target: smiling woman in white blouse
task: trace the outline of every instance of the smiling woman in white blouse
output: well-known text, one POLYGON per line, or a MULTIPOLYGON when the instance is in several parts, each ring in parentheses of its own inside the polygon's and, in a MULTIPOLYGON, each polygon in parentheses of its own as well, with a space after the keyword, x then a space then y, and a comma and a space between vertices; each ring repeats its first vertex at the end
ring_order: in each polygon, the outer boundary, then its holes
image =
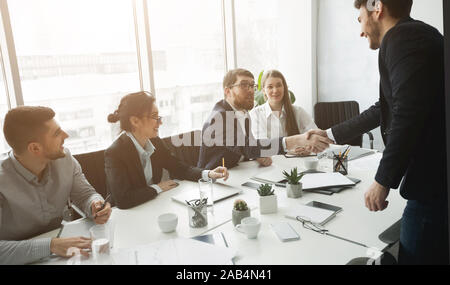
POLYGON ((261 81, 265 99, 267 100, 265 104, 257 107, 250 111, 253 135, 258 139, 272 138, 296 135, 304 133, 311 129, 318 129, 310 115, 302 107, 292 105, 290 98, 286 81, 282 73, 276 70, 271 70, 264 73, 261 81))

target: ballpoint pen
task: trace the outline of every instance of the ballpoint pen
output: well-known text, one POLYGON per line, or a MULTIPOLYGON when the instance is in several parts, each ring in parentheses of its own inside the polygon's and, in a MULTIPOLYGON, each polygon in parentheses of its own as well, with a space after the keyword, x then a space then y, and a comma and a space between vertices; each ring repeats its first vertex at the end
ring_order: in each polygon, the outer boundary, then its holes
POLYGON ((106 197, 104 202, 101 207, 96 213, 94 219, 97 217, 97 213, 101 211, 105 208, 106 205, 108 200, 110 199, 111 195, 112 194, 108 194, 107 197, 106 197))

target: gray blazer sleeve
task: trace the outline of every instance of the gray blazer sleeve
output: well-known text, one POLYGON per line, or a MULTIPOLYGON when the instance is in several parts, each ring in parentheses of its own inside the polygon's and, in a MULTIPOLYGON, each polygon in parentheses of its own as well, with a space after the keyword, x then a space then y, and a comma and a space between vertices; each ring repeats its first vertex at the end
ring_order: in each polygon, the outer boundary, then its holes
POLYGON ((17 241, 10 241, 0 240, 0 264, 17 265, 25 264, 35 262, 43 258, 50 256, 51 253, 50 248, 51 238, 46 238, 42 239, 31 240, 17 241))

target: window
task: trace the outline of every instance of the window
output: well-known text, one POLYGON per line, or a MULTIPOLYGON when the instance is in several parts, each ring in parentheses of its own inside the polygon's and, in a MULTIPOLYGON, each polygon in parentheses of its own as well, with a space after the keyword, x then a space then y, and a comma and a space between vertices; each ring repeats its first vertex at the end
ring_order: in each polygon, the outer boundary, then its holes
MULTIPOLYGON (((117 134, 117 127, 107 123, 107 115, 116 109, 121 97, 128 93, 138 91, 140 87, 138 69, 132 1, 86 0, 43 0, 37 1, 15 0, 8 1, 12 28, 15 42, 24 100, 26 105, 41 105, 53 108, 56 113, 56 118, 63 129, 71 135, 66 141, 65 145, 73 154, 107 147, 117 134)), ((159 54, 158 65, 164 70, 164 54, 159 54)))
POLYGON ((313 96, 316 92, 313 88, 312 69, 314 65, 311 61, 314 57, 312 53, 313 44, 311 30, 313 5, 314 0, 303 1, 293 0, 240 0, 235 2, 236 34, 236 43, 237 65, 252 72, 256 80, 262 70, 277 69, 285 76, 289 89, 294 93, 297 99, 295 104, 301 106, 312 115, 313 96))
MULTIPOLYGON (((3 127, 4 117, 8 110, 8 107, 6 99, 6 91, 3 78, 3 69, 0 69, 0 158, 2 153, 6 152, 10 148, 6 142, 5 138, 4 140, 3 127)), ((0 66, 2 65, 1 58, 0 59, 0 66)))
POLYGON ((221 1, 201 0, 176 0, 168 1, 150 0, 149 5, 149 23, 155 67, 154 73, 155 91, 160 113, 163 118, 163 124, 159 135, 163 137, 196 129, 201 129, 203 123, 206 118, 203 114, 209 114, 216 102, 223 98, 222 81, 225 71, 224 58, 221 1), (198 96, 203 96, 201 102, 193 98, 198 96))
POLYGON ((2 55, 1 51, 0 53, 0 159, 2 154, 2 153, 6 152, 10 148, 6 142, 5 137, 4 139, 3 129, 4 117, 8 110, 6 91, 6 88, 4 80, 4 75, 3 71, 4 67, 2 55))

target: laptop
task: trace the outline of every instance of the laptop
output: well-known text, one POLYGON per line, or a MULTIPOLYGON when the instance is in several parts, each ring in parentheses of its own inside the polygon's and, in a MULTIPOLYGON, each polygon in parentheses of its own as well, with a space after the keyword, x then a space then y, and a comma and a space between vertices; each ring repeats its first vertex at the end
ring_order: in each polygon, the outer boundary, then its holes
MULTIPOLYGON (((213 199, 215 204, 220 201, 239 194, 243 191, 234 187, 217 182, 213 184, 213 199)), ((194 200, 195 199, 199 199, 200 196, 198 187, 194 187, 191 189, 186 190, 181 193, 171 197, 173 201, 175 201, 186 205, 186 201, 194 200)))

